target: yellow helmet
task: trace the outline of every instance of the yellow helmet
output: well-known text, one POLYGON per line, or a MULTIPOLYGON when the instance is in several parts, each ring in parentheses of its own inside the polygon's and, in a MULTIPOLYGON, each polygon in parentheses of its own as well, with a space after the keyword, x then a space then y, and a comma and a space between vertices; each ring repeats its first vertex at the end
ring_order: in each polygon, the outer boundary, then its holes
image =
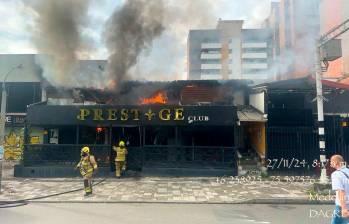
POLYGON ((89 153, 90 151, 89 147, 86 146, 82 148, 81 151, 83 153, 89 153))
POLYGON ((120 141, 119 143, 119 147, 124 147, 125 146, 125 142, 124 141, 120 141))

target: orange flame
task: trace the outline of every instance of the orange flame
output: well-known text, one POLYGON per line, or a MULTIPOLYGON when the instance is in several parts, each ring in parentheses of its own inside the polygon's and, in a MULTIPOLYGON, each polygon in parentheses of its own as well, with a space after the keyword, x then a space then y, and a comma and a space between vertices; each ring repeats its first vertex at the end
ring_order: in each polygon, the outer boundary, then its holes
MULTIPOLYGON (((344 5, 344 1, 340 0, 326 0, 322 2, 321 15, 323 17, 323 21, 321 25, 322 25, 323 29, 322 33, 328 32, 328 31, 334 27, 335 27, 343 21, 343 17, 342 13, 338 13, 338 12, 342 12, 344 5)), ((342 58, 337 59, 337 60, 329 62, 328 72, 325 72, 324 77, 329 78, 336 78, 340 77, 343 73, 344 69, 344 62, 343 58, 342 58)))
POLYGON ((109 80, 107 83, 107 89, 112 90, 116 88, 117 84, 115 80, 109 80))
POLYGON ((140 100, 140 104, 144 105, 145 104, 166 104, 168 100, 166 92, 162 91, 160 91, 156 93, 151 97, 149 98, 144 98, 140 100))
POLYGON ((97 127, 96 130, 97 133, 101 133, 103 130, 103 128, 101 127, 97 127))

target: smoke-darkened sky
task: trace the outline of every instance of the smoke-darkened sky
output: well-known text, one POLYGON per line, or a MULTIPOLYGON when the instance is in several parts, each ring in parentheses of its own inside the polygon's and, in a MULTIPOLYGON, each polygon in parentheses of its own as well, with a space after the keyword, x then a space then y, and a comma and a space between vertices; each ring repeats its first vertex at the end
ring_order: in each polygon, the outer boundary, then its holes
MULTIPOLYGON (((268 16, 270 9, 270 0, 166 0, 164 7, 163 24, 164 28, 162 32, 154 36, 154 39, 147 44, 147 48, 141 51, 136 63, 130 69, 131 76, 135 79, 158 80, 165 80, 184 79, 186 76, 186 42, 189 29, 214 28, 218 19, 240 19, 245 20, 244 28, 258 27, 263 20, 268 16)), ((31 30, 35 25, 35 10, 26 3, 40 0, 2 0, 0 3, 0 12, 2 16, 2 23, 0 23, 0 53, 7 54, 38 53, 38 47, 33 40, 31 30)), ((105 33, 105 24, 115 11, 119 9, 124 5, 126 0, 91 0, 87 14, 87 19, 80 30, 80 44, 77 55, 80 59, 109 59, 110 53, 107 48, 105 33)))

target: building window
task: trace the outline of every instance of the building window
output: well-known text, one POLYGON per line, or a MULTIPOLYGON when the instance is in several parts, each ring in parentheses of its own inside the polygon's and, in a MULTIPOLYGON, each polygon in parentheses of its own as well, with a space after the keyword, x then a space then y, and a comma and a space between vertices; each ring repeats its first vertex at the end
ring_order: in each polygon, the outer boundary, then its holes
POLYGON ((265 48, 244 48, 242 52, 245 53, 265 53, 267 52, 265 48))
POLYGON ((6 83, 7 93, 8 93, 7 98, 7 107, 6 111, 9 113, 25 113, 26 111, 27 105, 42 101, 41 100, 41 88, 40 83, 6 83))
POLYGON ((268 59, 266 58, 245 58, 247 59, 243 59, 242 62, 245 63, 268 63, 268 59))
POLYGON ((221 60, 219 59, 202 59, 201 62, 203 64, 220 64, 221 62, 221 60))

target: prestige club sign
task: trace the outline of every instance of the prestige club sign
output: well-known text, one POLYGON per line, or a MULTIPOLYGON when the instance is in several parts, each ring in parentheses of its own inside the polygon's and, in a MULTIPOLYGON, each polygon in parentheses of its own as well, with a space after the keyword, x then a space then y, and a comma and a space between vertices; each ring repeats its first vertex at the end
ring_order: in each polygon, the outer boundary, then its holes
POLYGON ((229 106, 203 106, 169 105, 153 105, 149 106, 137 105, 98 105, 76 106, 44 105, 36 105, 28 108, 27 119, 28 125, 42 126, 77 125, 102 126, 105 125, 119 126, 136 125, 174 125, 185 126, 189 125, 220 126, 232 126, 236 124, 237 115, 235 107, 229 106))
POLYGON ((152 121, 153 119, 157 119, 163 121, 182 121, 185 119, 184 112, 184 108, 173 108, 175 109, 165 108, 158 111, 154 111, 150 108, 144 112, 139 109, 134 108, 132 109, 127 109, 123 108, 119 109, 115 108, 103 109, 88 109, 84 108, 79 110, 79 114, 77 116, 77 120, 83 121, 87 119, 91 119, 94 121, 115 121, 119 120, 125 122, 130 120, 135 121, 143 120, 144 119, 148 121, 152 121))

